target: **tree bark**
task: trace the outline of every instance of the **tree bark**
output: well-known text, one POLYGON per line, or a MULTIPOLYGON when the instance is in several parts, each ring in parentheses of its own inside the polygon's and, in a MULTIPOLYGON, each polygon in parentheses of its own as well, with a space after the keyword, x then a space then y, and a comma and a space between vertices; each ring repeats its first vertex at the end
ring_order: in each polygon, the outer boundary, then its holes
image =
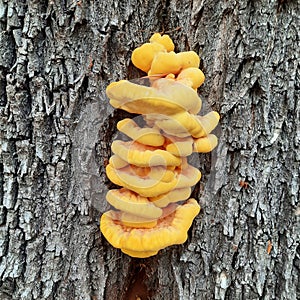
POLYGON ((164 1, 22 0, 0 0, 0 142, 0 299, 155 299, 284 299, 295 300, 300 298, 300 274, 299 180, 300 166, 299 41, 299 2, 291 0, 265 1, 212 1, 164 1), (110 185, 105 175, 105 165, 110 155, 110 144, 115 134, 117 121, 125 117, 125 113, 113 110, 105 96, 105 88, 110 82, 126 78, 132 79, 142 76, 129 62, 132 50, 148 40, 153 32, 167 32, 175 42, 176 51, 195 50, 201 57, 201 67, 207 79, 199 94, 215 110, 220 112, 219 145, 211 155, 201 155, 199 167, 204 176, 194 193, 202 208, 189 233, 189 239, 185 244, 164 249, 156 256, 145 259, 134 259, 113 248, 99 232, 99 216, 109 208, 105 200, 105 194, 110 185))

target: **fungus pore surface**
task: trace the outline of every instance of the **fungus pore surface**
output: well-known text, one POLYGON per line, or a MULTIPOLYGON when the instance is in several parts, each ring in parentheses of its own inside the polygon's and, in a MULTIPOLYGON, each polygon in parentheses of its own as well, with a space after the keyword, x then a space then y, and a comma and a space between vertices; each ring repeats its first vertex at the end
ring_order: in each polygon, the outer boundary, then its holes
POLYGON ((205 80, 205 76, 199 68, 200 58, 194 51, 175 53, 173 42, 169 36, 155 33, 148 42, 135 49, 132 54, 131 60, 135 66, 148 74, 147 85, 123 80, 111 83, 105 90, 112 106, 132 113, 141 115, 142 124, 127 118, 118 123, 117 128, 128 137, 128 141, 115 140, 111 146, 113 154, 106 168, 107 177, 121 188, 108 191, 106 198, 113 208, 102 215, 100 221, 100 230, 110 244, 129 256, 143 258, 155 255, 162 249, 172 245, 184 243, 187 238, 187 233, 194 219, 200 211, 200 207, 196 200, 190 197, 192 188, 201 179, 201 172, 196 168, 189 165, 187 157, 194 152, 208 153, 216 147, 218 141, 216 136, 211 133, 219 122, 219 114, 213 111, 203 116, 197 115, 201 109, 202 101, 198 95, 197 90, 205 80))

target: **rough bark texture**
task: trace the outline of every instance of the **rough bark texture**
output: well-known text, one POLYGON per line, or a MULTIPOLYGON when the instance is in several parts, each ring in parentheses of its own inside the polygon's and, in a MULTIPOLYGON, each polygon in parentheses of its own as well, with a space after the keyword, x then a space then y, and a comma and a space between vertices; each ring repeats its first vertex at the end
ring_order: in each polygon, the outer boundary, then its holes
POLYGON ((236 299, 282 299, 295 300, 300 298, 299 198, 300 126, 299 81, 299 2, 290 0, 266 1, 208 1, 155 0, 151 1, 35 0, 0 0, 0 143, 0 299, 139 299, 236 299), (199 53, 202 59, 201 67, 206 75, 206 82, 199 92, 214 109, 221 113, 220 143, 213 156, 202 157, 200 169, 204 174, 197 191, 202 210, 189 233, 189 239, 184 245, 167 248, 154 257, 146 259, 132 259, 109 245, 99 231, 99 215, 108 208, 104 196, 108 183, 103 168, 110 154, 110 146, 121 112, 113 111, 105 97, 105 87, 109 82, 124 78, 133 78, 141 75, 130 63, 130 56, 133 49, 150 38, 153 32, 168 32, 177 46, 177 50, 193 50, 199 53), (240 180, 249 182, 248 188, 239 185, 240 180))

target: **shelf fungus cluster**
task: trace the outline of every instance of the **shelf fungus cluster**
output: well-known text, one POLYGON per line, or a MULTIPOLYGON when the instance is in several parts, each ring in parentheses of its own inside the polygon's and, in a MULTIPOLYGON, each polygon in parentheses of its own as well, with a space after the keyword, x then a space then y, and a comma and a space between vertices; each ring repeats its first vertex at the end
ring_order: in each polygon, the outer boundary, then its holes
POLYGON ((125 80, 111 83, 107 88, 106 92, 112 106, 140 116, 139 118, 121 120, 117 125, 118 130, 128 137, 128 141, 118 140, 113 141, 111 147, 113 154, 106 168, 107 175, 110 180, 122 188, 110 190, 106 195, 106 199, 115 209, 104 213, 101 218, 100 225, 101 231, 110 244, 131 256, 143 258, 157 254, 159 250, 171 245, 184 243, 187 238, 187 232, 200 209, 196 200, 190 197, 192 187, 202 178, 199 170, 188 163, 188 156, 195 152, 210 152, 217 144, 217 137, 210 132, 218 125, 219 117, 218 113, 213 111, 203 116, 198 115, 202 104, 196 89, 204 82, 205 76, 199 68, 200 58, 194 51, 174 53, 174 44, 168 35, 162 35, 155 33, 151 38, 149 43, 144 44, 133 51, 132 56, 132 61, 135 66, 148 74, 143 80, 143 84, 125 80))

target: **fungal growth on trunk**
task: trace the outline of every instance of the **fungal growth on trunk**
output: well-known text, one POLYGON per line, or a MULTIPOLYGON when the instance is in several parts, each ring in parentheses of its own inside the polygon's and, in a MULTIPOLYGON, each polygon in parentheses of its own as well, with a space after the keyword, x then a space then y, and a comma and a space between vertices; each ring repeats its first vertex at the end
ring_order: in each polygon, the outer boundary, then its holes
POLYGON ((111 83, 107 88, 106 92, 112 106, 140 116, 139 122, 129 118, 120 121, 117 125, 118 130, 128 137, 128 141, 116 140, 110 145, 113 153, 106 168, 106 172, 109 179, 121 188, 108 191, 105 199, 112 205, 114 209, 104 213, 101 218, 100 225, 101 232, 112 246, 133 257, 143 258, 157 254, 159 250, 172 245, 184 243, 187 238, 187 232, 200 210, 200 206, 195 199, 190 198, 192 187, 201 179, 201 171, 189 164, 188 156, 195 152, 209 153, 217 144, 217 137, 210 132, 218 125, 219 117, 218 113, 213 111, 203 116, 197 115, 201 109, 202 102, 197 93, 197 88, 204 82, 205 76, 199 68, 200 58, 194 51, 175 53, 173 43, 169 36, 156 33, 150 39, 149 43, 144 44, 133 51, 131 60, 135 66, 148 74, 143 84, 123 80, 111 83))

